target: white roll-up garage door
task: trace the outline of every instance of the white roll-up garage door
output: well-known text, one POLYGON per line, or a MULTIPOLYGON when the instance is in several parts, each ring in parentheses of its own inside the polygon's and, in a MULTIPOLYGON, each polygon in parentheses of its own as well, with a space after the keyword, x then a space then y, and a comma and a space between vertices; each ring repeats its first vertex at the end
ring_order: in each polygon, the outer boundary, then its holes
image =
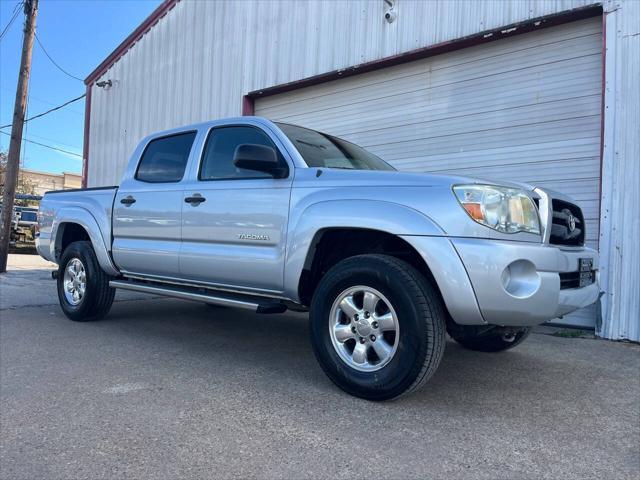
MULTIPOLYGON (((597 249, 600 184, 601 53, 602 49, 601 21, 599 17, 554 27, 405 64, 272 96, 255 99, 255 114, 316 129, 348 139, 369 149, 403 171, 453 173, 487 178, 523 181, 550 188, 571 195, 582 208, 587 222, 587 245, 597 249)), ((562 323, 591 326, 595 324, 596 309, 592 307, 566 317, 562 323)))

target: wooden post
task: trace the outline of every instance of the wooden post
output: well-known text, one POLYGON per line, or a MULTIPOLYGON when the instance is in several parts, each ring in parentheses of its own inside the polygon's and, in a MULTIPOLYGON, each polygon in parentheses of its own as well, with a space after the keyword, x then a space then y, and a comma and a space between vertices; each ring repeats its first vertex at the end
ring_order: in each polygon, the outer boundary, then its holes
POLYGON ((4 179, 4 186, 2 206, 2 211, 0 215, 0 273, 5 272, 6 268, 11 232, 11 222, 13 214, 13 207, 20 162, 20 154, 27 99, 27 95, 31 66, 32 52, 35 34, 38 0, 24 0, 25 21, 22 53, 14 109, 9 150, 4 179))

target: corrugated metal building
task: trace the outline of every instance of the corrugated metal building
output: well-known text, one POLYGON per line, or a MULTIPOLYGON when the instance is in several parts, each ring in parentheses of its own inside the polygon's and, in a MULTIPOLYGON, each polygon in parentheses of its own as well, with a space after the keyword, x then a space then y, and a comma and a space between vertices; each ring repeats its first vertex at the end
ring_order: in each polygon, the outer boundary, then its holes
POLYGON ((587 245, 601 250, 601 284, 605 292, 601 304, 564 318, 565 323, 594 327, 604 338, 640 340, 640 148, 639 144, 640 106, 640 1, 622 0, 597 3, 587 0, 557 0, 485 1, 467 0, 221 1, 211 2, 167 0, 87 78, 84 180, 90 186, 116 184, 132 151, 142 137, 154 131, 206 120, 251 113, 316 128, 358 142, 402 170, 457 173, 535 183, 572 195, 583 209, 588 226, 587 245), (96 84, 111 80, 104 88, 96 84))

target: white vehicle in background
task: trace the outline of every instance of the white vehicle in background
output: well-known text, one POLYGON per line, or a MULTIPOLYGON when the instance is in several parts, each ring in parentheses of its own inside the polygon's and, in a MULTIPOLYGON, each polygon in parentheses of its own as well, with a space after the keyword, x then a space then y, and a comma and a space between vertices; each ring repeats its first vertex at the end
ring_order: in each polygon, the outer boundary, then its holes
POLYGON ((36 229, 38 225, 37 213, 39 208, 35 207, 26 207, 16 206, 14 208, 15 222, 15 226, 13 230, 18 241, 24 243, 29 241, 33 242, 35 238, 36 229))

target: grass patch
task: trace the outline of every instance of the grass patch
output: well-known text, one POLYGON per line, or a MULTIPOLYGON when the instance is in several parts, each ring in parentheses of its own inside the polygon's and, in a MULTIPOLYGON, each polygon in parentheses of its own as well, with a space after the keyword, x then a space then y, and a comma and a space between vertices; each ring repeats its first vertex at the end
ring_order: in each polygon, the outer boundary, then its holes
POLYGON ((555 331, 552 335, 557 337, 568 338, 577 338, 581 337, 586 333, 582 330, 576 329, 562 329, 555 331))

